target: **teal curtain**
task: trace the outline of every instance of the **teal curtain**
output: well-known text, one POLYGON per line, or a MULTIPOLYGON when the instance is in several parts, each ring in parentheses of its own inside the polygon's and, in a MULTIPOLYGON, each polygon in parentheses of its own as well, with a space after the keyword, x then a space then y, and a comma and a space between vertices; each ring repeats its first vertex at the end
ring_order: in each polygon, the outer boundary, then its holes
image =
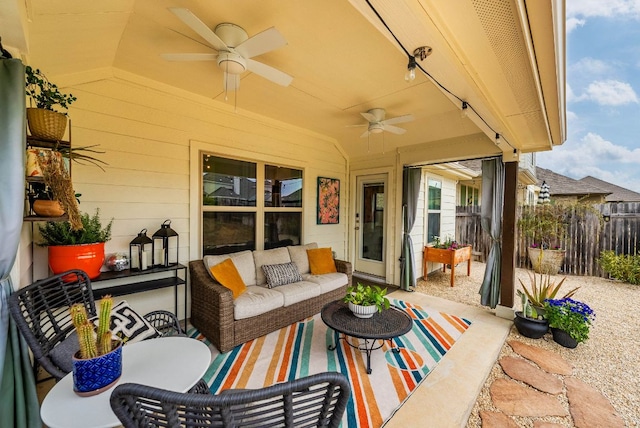
POLYGON ((415 272, 413 244, 410 234, 415 222, 419 195, 422 170, 419 168, 411 168, 405 167, 403 170, 403 233, 401 259, 401 274, 400 285, 403 290, 409 291, 413 291, 416 285, 416 276, 415 272))
POLYGON ((15 323, 8 313, 7 300, 14 289, 9 275, 15 260, 20 238, 24 203, 24 176, 26 132, 25 77, 24 66, 20 60, 0 58, 0 236, 2 240, 0 247, 0 368, 0 427, 41 427, 39 408, 34 379, 26 343, 18 331, 15 323))
POLYGON ((501 157, 497 159, 483 160, 482 165, 482 193, 481 216, 481 225, 484 232, 489 234, 492 242, 486 264, 486 268, 482 284, 479 293, 481 297, 481 304, 493 308, 497 306, 500 297, 501 263, 502 218, 504 195, 504 165, 501 157))

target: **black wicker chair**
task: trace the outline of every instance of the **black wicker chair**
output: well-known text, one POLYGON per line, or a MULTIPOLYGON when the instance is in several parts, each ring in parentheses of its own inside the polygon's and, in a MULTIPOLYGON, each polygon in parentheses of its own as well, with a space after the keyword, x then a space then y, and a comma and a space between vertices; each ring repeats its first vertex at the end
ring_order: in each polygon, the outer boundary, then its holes
MULTIPOLYGON (((72 270, 36 282, 18 290, 9 296, 8 305, 10 313, 30 348, 34 358, 34 372, 37 378, 38 365, 42 366, 48 373, 58 380, 65 376, 69 371, 55 362, 56 346, 60 352, 61 347, 78 345, 65 341, 75 330, 69 314, 69 309, 73 304, 82 303, 91 317, 97 314, 90 280, 86 273, 80 270, 72 270), (68 280, 75 277, 73 281, 68 280)), ((143 317, 163 335, 183 334, 180 324, 173 313, 165 311, 154 311, 143 317)))
POLYGON ((350 396, 350 386, 345 375, 337 372, 326 372, 259 389, 226 390, 217 395, 207 394, 208 389, 202 393, 178 393, 137 384, 123 384, 116 387, 110 397, 111 407, 125 428, 138 427, 260 427, 289 427, 293 428, 314 427, 338 427, 350 396))

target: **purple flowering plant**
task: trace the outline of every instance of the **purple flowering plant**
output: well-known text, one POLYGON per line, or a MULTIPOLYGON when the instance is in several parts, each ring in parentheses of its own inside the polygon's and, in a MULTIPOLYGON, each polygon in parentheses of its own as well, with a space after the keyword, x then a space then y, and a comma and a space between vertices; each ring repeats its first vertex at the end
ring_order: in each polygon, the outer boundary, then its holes
POLYGON ((441 241, 439 236, 434 236, 434 241, 433 246, 434 248, 454 250, 465 246, 452 239, 448 236, 445 241, 441 241))
POLYGON ((588 339, 590 328, 596 316, 594 311, 585 303, 567 297, 560 299, 549 299, 545 300, 545 316, 549 322, 550 327, 559 329, 565 331, 575 340, 580 343, 588 339))

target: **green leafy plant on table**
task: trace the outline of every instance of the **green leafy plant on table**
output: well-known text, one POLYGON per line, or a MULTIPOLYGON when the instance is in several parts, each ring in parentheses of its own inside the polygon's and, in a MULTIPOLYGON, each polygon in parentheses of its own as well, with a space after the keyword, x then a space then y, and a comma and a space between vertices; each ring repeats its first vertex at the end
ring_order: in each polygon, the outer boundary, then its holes
POLYGON ((51 221, 39 226, 39 230, 42 238, 40 246, 57 246, 66 245, 89 244, 101 242, 105 242, 111 239, 111 231, 113 218, 103 227, 98 208, 92 217, 87 213, 82 213, 80 217, 82 225, 82 229, 74 230, 69 221, 61 222, 57 222, 51 221))
POLYGON ((382 288, 379 286, 370 286, 357 283, 357 286, 351 286, 347 288, 347 293, 343 299, 345 303, 350 303, 363 306, 375 306, 379 312, 390 307, 390 302, 386 296, 387 288, 382 288))
POLYGON ((569 298, 561 299, 548 299, 545 303, 545 312, 550 327, 562 330, 569 334, 576 342, 580 343, 588 339, 591 325, 595 318, 595 312, 585 303, 569 298))

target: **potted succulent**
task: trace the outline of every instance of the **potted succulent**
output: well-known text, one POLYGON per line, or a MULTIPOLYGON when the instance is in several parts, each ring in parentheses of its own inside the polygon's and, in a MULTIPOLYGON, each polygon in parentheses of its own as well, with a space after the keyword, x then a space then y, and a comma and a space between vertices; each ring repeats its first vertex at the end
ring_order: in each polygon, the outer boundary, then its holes
POLYGON ((548 322, 531 304, 531 303, 523 291, 518 290, 517 293, 521 298, 522 304, 522 311, 516 311, 515 314, 514 323, 519 333, 524 336, 535 339, 539 339, 547 333, 549 327, 548 322))
POLYGON ((349 308, 357 318, 368 318, 372 317, 374 313, 379 312, 390 307, 390 302, 386 296, 387 290, 377 286, 370 286, 357 283, 357 286, 351 286, 347 288, 347 293, 343 299, 344 302, 348 303, 349 308))
MULTIPOLYGON (((538 314, 544 316, 544 312, 545 300, 550 299, 555 299, 566 278, 564 276, 556 285, 555 281, 549 273, 545 274, 539 273, 539 281, 534 273, 528 272, 530 283, 530 289, 520 278, 519 281, 523 290, 522 290, 529 303, 538 314)), ((561 298, 572 297, 580 287, 577 287, 564 294, 561 298)))
POLYGON ((53 109, 55 105, 65 109, 78 99, 71 94, 65 94, 60 91, 57 85, 50 82, 40 70, 28 66, 25 68, 26 84, 26 95, 30 97, 31 104, 35 103, 35 107, 27 108, 27 119, 31 135, 35 137, 52 140, 61 140, 64 135, 67 123, 67 118, 66 113, 61 113, 53 109))
POLYGON ((552 332, 554 341, 565 347, 574 348, 580 343, 588 339, 591 325, 595 318, 595 312, 585 303, 569 298, 561 299, 548 299, 545 303, 545 310, 547 319, 552 332))
POLYGON ((104 245, 111 237, 112 218, 106 226, 102 226, 98 209, 92 217, 85 212, 80 215, 81 229, 74 229, 69 221, 60 222, 52 221, 47 222, 43 225, 38 225, 42 240, 39 245, 48 247, 49 266, 55 275, 71 269, 80 269, 86 272, 90 279, 96 278, 100 273, 100 269, 104 261, 104 245))
POLYGON ((82 396, 89 396, 97 394, 108 389, 120 378, 122 370, 122 342, 114 339, 110 329, 111 311, 113 304, 112 296, 107 295, 101 301, 98 316, 98 322, 97 329, 92 321, 88 318, 85 306, 81 304, 75 304, 70 309, 71 318, 77 333, 80 349, 73 357, 73 380, 75 393, 82 396))
POLYGON ((565 251, 560 247, 567 234, 568 224, 568 208, 562 205, 552 204, 544 204, 523 209, 518 225, 520 231, 531 243, 528 249, 528 255, 535 272, 555 274, 559 271, 565 256, 565 251))

